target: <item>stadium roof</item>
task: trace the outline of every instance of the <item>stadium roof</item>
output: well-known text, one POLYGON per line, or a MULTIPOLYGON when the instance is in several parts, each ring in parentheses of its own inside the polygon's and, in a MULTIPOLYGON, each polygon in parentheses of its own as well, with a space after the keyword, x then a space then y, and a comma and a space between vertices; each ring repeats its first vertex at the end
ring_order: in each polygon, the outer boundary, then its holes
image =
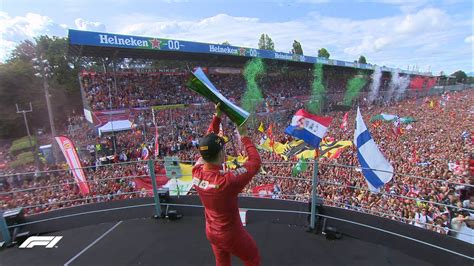
MULTIPOLYGON (((301 55, 259 49, 240 47, 228 45, 203 43, 153 37, 148 37, 124 35, 109 33, 94 32, 74 30, 69 30, 69 53, 78 56, 105 57, 128 58, 163 59, 182 60, 224 60, 228 62, 245 62, 252 58, 260 58, 268 60, 275 60, 288 62, 292 65, 308 66, 318 63, 325 65, 344 67, 348 67, 357 69, 374 70, 376 65, 358 63, 301 55)), ((424 73, 413 71, 394 69, 383 66, 380 70, 389 72, 396 71, 400 73, 418 75, 431 75, 431 73, 424 73)))

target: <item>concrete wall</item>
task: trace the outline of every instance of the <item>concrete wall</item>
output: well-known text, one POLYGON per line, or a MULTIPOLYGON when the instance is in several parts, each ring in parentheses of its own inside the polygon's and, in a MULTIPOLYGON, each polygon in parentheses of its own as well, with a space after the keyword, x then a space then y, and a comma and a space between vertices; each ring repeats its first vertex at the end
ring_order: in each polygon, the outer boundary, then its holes
MULTIPOLYGON (((138 198, 133 199, 85 205, 50 212, 27 217, 25 222, 31 222, 52 219, 47 221, 25 225, 21 231, 29 231, 34 234, 57 231, 94 224, 130 219, 152 217, 154 213, 153 198, 138 198), (133 207, 125 209, 116 208, 133 207)), ((434 264, 455 265, 472 265, 472 261, 468 259, 440 249, 395 235, 362 226, 329 218, 325 221, 327 226, 335 227, 345 235, 367 241, 385 245, 399 250, 411 256, 416 257, 434 264)), ((335 217, 375 227, 418 240, 469 256, 474 258, 474 249, 471 244, 426 230, 388 219, 347 210, 324 206, 319 208, 322 215, 335 217)), ((262 222, 278 223, 296 226, 301 226, 303 231, 308 222, 310 216, 306 214, 248 210, 247 215, 247 224, 262 222)), ((240 208, 266 209, 308 212, 309 208, 308 204, 301 202, 254 198, 240 198, 240 208)), ((204 209, 200 207, 186 206, 169 206, 170 209, 178 210, 183 216, 203 216, 204 209)), ((202 206, 199 198, 194 196, 171 197, 170 204, 183 204, 202 206)), ((162 204, 162 209, 166 211, 166 206, 162 204)))

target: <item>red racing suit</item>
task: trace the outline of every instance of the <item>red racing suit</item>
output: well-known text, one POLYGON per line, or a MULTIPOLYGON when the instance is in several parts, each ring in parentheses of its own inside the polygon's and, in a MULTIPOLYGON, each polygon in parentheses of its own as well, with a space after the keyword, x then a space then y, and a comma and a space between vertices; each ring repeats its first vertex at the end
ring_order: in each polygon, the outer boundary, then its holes
MULTIPOLYGON (((242 142, 248 155, 248 159, 242 167, 232 171, 223 171, 221 166, 210 164, 205 164, 201 157, 192 169, 193 183, 205 208, 206 230, 206 235, 211 244, 216 260, 216 266, 222 266, 231 265, 231 254, 237 256, 243 261, 245 265, 260 265, 260 257, 258 249, 254 240, 243 227, 239 214, 238 203, 238 195, 241 191, 251 180, 260 168, 261 160, 255 146, 249 137, 242 137, 242 142)), ((219 130, 220 118, 214 116, 207 133, 213 132, 217 134, 219 130)))

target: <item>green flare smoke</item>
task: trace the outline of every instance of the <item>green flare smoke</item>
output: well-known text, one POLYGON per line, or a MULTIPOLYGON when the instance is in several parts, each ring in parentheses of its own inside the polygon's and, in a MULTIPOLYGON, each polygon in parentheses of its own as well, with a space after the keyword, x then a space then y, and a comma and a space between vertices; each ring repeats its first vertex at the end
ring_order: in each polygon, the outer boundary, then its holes
POLYGON ((255 112, 259 104, 263 102, 263 96, 261 91, 258 85, 256 80, 257 76, 265 72, 265 68, 263 62, 260 58, 256 58, 248 62, 244 70, 244 77, 246 81, 247 85, 247 89, 242 99, 242 108, 251 113, 255 112))
POLYGON ((324 98, 325 92, 326 94, 325 88, 323 84, 323 65, 321 64, 315 64, 313 72, 314 80, 313 78, 312 89, 311 97, 310 99, 306 106, 308 111, 311 113, 315 114, 319 114, 321 111, 321 107, 323 106, 324 98))
POLYGON ((362 89, 368 81, 361 76, 362 75, 357 75, 348 81, 347 86, 346 93, 343 100, 343 104, 347 106, 351 106, 353 102, 354 99, 358 97, 362 89))

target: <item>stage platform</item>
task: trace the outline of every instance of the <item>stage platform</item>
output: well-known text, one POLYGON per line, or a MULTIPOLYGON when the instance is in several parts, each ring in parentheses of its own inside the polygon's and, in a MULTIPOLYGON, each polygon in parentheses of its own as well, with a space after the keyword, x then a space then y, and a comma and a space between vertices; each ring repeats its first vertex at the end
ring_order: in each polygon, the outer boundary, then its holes
MULTIPOLYGON (((205 236, 204 227, 204 217, 186 216, 182 219, 177 221, 171 221, 164 219, 143 218, 103 223, 50 233, 42 235, 64 236, 55 248, 47 249, 40 247, 35 247, 31 249, 8 248, 0 252, 0 265, 139 265, 215 265, 212 250, 205 236)), ((399 251, 380 244, 367 242, 345 235, 339 240, 327 240, 324 236, 306 232, 304 227, 269 221, 256 221, 248 224, 246 228, 255 239, 260 250, 263 265, 275 266, 280 265, 418 265, 432 265, 424 261, 407 255, 399 251)), ((233 257, 233 265, 243 265, 238 259, 233 257)))

